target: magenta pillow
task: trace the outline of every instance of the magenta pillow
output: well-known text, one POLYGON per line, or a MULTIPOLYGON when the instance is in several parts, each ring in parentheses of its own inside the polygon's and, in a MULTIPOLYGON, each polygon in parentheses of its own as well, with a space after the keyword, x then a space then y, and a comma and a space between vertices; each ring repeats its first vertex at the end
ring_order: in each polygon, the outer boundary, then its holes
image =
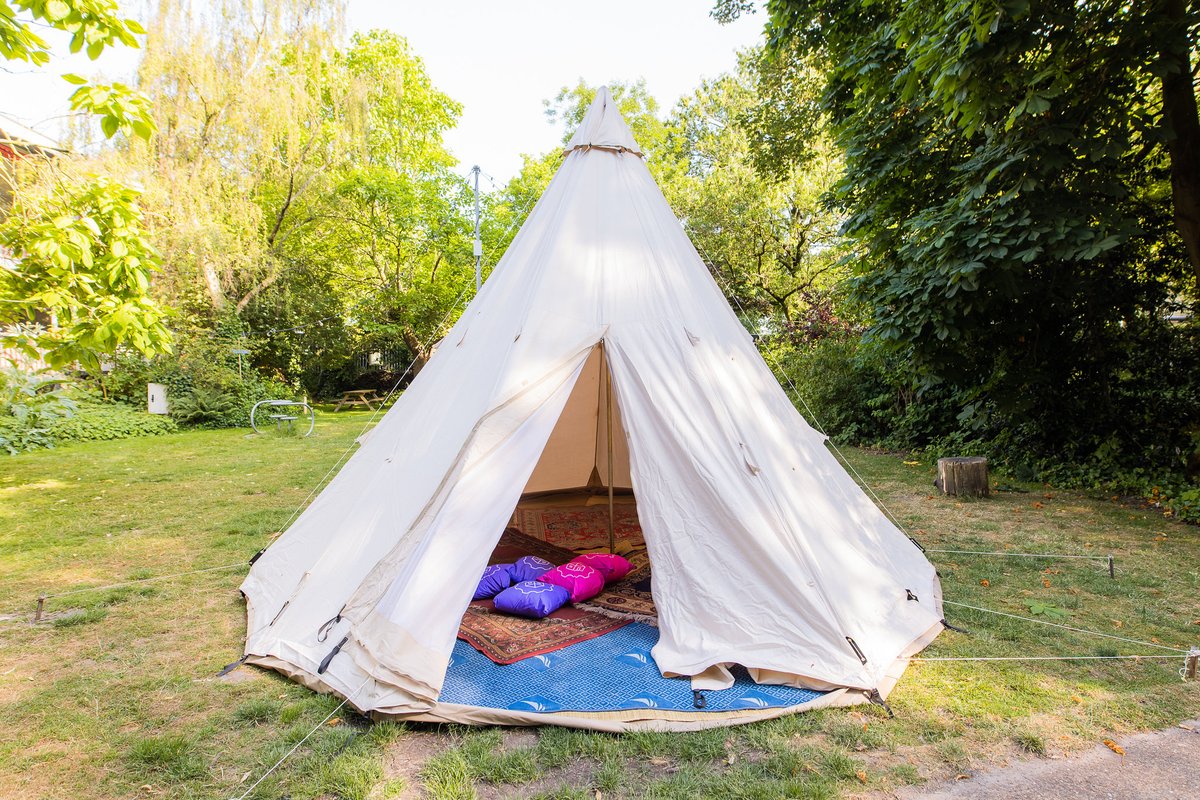
POLYGON ((579 555, 571 560, 575 562, 585 564, 598 570, 602 575, 606 584, 622 579, 632 570, 633 566, 629 561, 620 555, 599 553, 579 555))
POLYGON ((536 556, 523 556, 507 567, 514 583, 539 580, 541 575, 554 567, 552 563, 536 556))
POLYGON ((501 564, 485 567, 472 599, 479 600, 490 598, 513 584, 509 569, 511 565, 501 564))
POLYGON ((543 574, 539 580, 543 582, 557 585, 569 590, 571 602, 579 602, 592 598, 601 592, 604 587, 604 578, 601 572, 593 567, 572 561, 554 568, 543 574))
POLYGON ((540 619, 556 611, 568 602, 570 598, 568 590, 560 586, 538 581, 524 581, 507 588, 496 595, 493 601, 495 608, 499 611, 530 618, 540 619))

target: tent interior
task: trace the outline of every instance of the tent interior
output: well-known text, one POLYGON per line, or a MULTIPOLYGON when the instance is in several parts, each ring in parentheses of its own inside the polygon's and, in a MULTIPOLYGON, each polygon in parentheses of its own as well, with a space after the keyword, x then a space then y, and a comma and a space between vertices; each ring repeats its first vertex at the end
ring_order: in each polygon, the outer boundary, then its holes
POLYGON ((659 720, 698 724, 728 724, 731 716, 750 720, 832 703, 840 693, 754 683, 745 669, 733 667, 734 683, 730 688, 695 691, 690 677, 663 677, 650 652, 659 638, 652 585, 651 556, 639 522, 631 478, 630 453, 602 342, 590 354, 488 564, 510 563, 523 555, 535 555, 557 565, 585 552, 618 553, 632 562, 633 570, 588 601, 568 605, 543 619, 527 619, 498 612, 490 600, 473 601, 464 615, 438 703, 484 710, 485 718, 494 721, 514 714, 510 721, 521 722, 525 713, 561 713, 594 728, 604 721, 659 720))

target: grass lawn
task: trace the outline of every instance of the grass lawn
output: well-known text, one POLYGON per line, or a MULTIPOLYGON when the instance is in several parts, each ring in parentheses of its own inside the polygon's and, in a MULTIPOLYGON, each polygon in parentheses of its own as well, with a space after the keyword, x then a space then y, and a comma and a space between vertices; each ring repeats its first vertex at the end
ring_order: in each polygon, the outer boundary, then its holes
MULTIPOLYGON (((367 422, 368 412, 321 414, 314 438, 247 437, 245 430, 192 432, 156 438, 87 444, 0 459, 0 798, 237 798, 339 704, 271 673, 245 667, 220 680, 215 673, 241 654, 245 618, 237 588, 245 567, 47 600, 48 621, 30 623, 37 594, 246 562, 288 518, 367 422)), ((963 774, 1017 755, 1057 755, 1093 745, 1108 736, 1200 717, 1200 686, 1179 680, 1182 657, 1161 661, 930 662, 913 664, 891 697, 894 721, 874 707, 822 711, 736 728, 689 734, 596 734, 553 728, 511 731, 369 723, 343 709, 251 795, 258 798, 500 797, 815 798, 880 794, 900 785, 963 774)), ((930 547, 1116 554, 1117 579, 1099 562, 935 554, 947 599, 1019 614, 1061 613, 1066 624, 1183 648, 1200 642, 1200 531, 1155 515, 1038 486, 966 503, 933 495, 931 465, 851 450, 847 456, 905 524, 930 547)), ((949 618, 972 634, 944 633, 925 656, 1108 655, 1149 650, 948 605, 949 618)))

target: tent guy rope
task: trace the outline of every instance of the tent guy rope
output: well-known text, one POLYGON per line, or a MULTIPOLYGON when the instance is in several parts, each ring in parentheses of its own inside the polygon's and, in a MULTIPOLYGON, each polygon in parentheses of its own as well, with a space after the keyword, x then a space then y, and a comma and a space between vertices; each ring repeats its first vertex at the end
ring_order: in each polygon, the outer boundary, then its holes
POLYGON ((987 613, 1058 628, 1078 633, 1116 640, 1180 654, 1188 654, 1189 650, 1157 643, 1065 625, 1048 621, 968 604, 960 602, 942 599, 944 604, 956 606, 980 612, 987 613))
POLYGON ((345 697, 339 705, 315 726, 264 773, 243 793, 232 800, 244 800, 252 794, 256 788, 280 766, 311 737, 348 704, 362 689, 372 679, 368 676, 356 689, 345 697))

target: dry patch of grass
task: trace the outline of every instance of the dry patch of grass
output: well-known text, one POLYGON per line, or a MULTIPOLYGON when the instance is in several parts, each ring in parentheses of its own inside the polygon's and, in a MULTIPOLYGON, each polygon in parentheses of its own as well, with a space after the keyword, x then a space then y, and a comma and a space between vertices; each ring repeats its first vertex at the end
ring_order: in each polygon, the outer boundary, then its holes
MULTIPOLYGON (((316 438, 245 437, 244 431, 217 431, 81 445, 6 459, 0 485, 0 749, 0 796, 18 798, 237 797, 339 704, 270 673, 244 668, 220 680, 214 675, 241 652, 245 614, 236 590, 244 570, 214 572, 122 589, 90 592, 48 601, 48 623, 29 624, 37 594, 245 561, 265 543, 359 432, 367 415, 355 412, 321 416, 316 438)), ((925 662, 913 664, 891 697, 895 721, 875 707, 822 711, 730 729, 683 734, 636 733, 621 736, 550 728, 517 732, 370 723, 342 710, 252 795, 257 798, 514 797, 572 798, 827 797, 883 795, 904 784, 953 777, 1008 759, 1063 755, 1091 746, 1107 735, 1160 727, 1200 714, 1200 690, 1177 679, 1181 660, 1158 661, 925 662)), ((935 554, 947 599, 1024 616, 1040 607, 1040 618, 1182 648, 1200 639, 1200 530, 1078 495, 1026 484, 979 502, 937 497, 930 465, 906 465, 901 457, 848 450, 847 455, 906 527, 929 548, 1116 555, 1117 579, 1109 579, 1104 562, 935 554)), ((1110 655, 1144 651, 1138 647, 947 605, 949 618, 972 634, 944 633, 925 656, 1110 655)))

